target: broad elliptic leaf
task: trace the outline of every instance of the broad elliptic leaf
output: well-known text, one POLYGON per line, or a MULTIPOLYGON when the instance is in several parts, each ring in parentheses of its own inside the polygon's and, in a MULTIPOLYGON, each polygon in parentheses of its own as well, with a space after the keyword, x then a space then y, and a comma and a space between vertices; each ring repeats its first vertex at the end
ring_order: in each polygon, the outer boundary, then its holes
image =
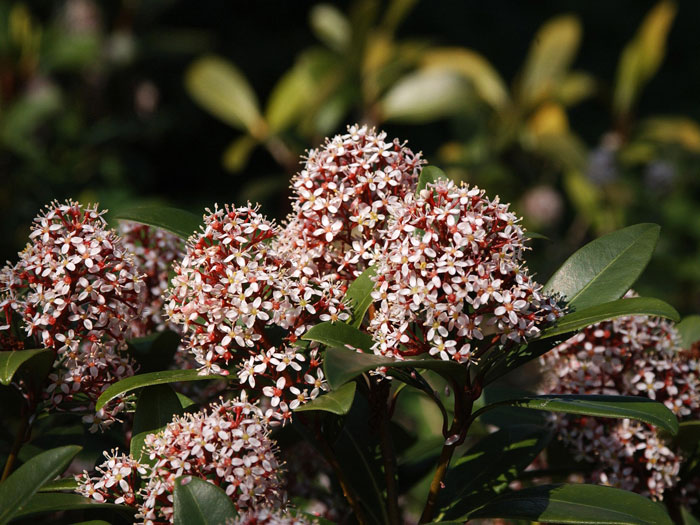
POLYGON ((339 415, 346 415, 349 411, 352 405, 355 396, 356 386, 356 382, 350 382, 337 389, 319 396, 315 399, 296 408, 294 412, 311 411, 324 411, 339 415))
POLYGON ((679 425, 677 418, 664 404, 644 397, 632 396, 600 395, 541 395, 524 397, 519 399, 506 400, 486 406, 481 410, 485 411, 492 407, 505 405, 532 409, 609 418, 626 418, 642 421, 667 431, 674 435, 678 433, 679 425))
POLYGON ((155 332, 144 337, 128 340, 127 343, 130 351, 140 365, 140 374, 168 369, 180 342, 180 336, 171 330, 165 330, 160 332, 155 332))
POLYGON ((433 184, 439 180, 450 180, 443 170, 435 166, 430 165, 423 167, 416 188, 416 194, 418 194, 425 188, 427 184, 433 184))
POLYGON ((135 208, 118 213, 115 218, 118 220, 122 220, 135 222, 166 230, 185 240, 187 240, 194 232, 199 230, 199 226, 203 223, 202 218, 190 212, 177 208, 158 206, 144 207, 135 208))
POLYGON ((700 341, 700 315, 691 315, 684 318, 681 322, 676 325, 676 329, 677 329, 681 338, 683 348, 688 349, 696 342, 700 341))
POLYGON ((126 378, 112 385, 104 391, 98 399, 96 405, 96 411, 100 410, 107 403, 113 399, 131 391, 148 386, 182 382, 218 379, 225 379, 225 376, 217 375, 199 375, 198 371, 193 369, 187 370, 170 370, 141 374, 126 378))
POLYGON ((133 513, 134 509, 125 505, 118 505, 110 503, 102 503, 90 498, 84 497, 78 494, 55 492, 57 493, 40 493, 33 495, 14 518, 24 518, 35 515, 46 513, 51 513, 60 511, 77 510, 81 510, 90 511, 94 509, 104 509, 113 512, 120 512, 129 514, 133 513))
POLYGON ((375 284, 372 278, 376 275, 376 267, 369 267, 349 285, 345 295, 345 297, 352 309, 353 317, 350 324, 356 328, 360 327, 366 313, 373 301, 371 295, 375 284))
POLYGON ((182 477, 175 480, 174 499, 174 525, 220 525, 237 516, 233 503, 223 490, 213 484, 196 477, 182 477))
POLYGON ((50 481, 44 484, 39 488, 38 492, 48 492, 65 491, 69 491, 74 492, 78 485, 78 483, 72 475, 52 481, 50 481))
POLYGON ((131 455, 136 459, 140 459, 145 437, 150 433, 156 432, 172 421, 173 415, 182 415, 184 411, 179 398, 170 385, 164 384, 146 387, 140 393, 136 406, 130 448, 131 455))
POLYGON ((303 335, 302 340, 316 341, 331 347, 339 347, 344 348, 348 345, 354 348, 369 352, 374 343, 371 336, 348 324, 339 322, 332 323, 329 321, 314 326, 303 335))
POLYGON ((446 519, 461 517, 470 510, 488 501, 507 489, 509 485, 521 472, 525 470, 547 445, 551 438, 551 430, 541 426, 531 425, 513 425, 497 431, 484 437, 451 465, 445 479, 445 488, 440 492, 439 501, 440 507, 444 509, 446 519))
POLYGON ((625 316, 638 315, 662 317, 676 321, 680 318, 678 313, 674 308, 663 301, 653 298, 637 297, 635 298, 621 299, 575 311, 566 315, 558 320, 556 324, 543 332, 541 338, 547 338, 577 331, 588 326, 604 321, 625 316))
POLYGON ((49 450, 41 453, 30 459, 15 471, 4 481, 0 485, 0 525, 7 523, 14 517, 19 515, 20 511, 26 508, 30 499, 44 483, 48 482, 64 471, 70 462, 82 448, 78 446, 70 445, 49 450))
POLYGON ((329 348, 326 352, 324 362, 324 369, 326 377, 331 388, 336 389, 361 374, 379 367, 429 369, 460 384, 464 384, 467 378, 466 367, 455 362, 436 359, 414 359, 398 360, 372 354, 361 353, 339 348, 329 348))
POLYGON ((611 487, 582 484, 544 485, 506 493, 492 500, 469 514, 468 519, 483 518, 487 519, 526 520, 536 522, 572 524, 639 525, 672 525, 672 521, 661 506, 638 494, 611 487))
POLYGON ((3 385, 9 385, 12 381, 16 373, 22 368, 29 369, 36 374, 40 381, 44 379, 49 370, 54 359, 54 352, 49 349, 33 349, 29 350, 0 351, 0 383, 3 385))
POLYGON ((557 270, 544 287, 545 292, 552 293, 557 292, 563 296, 569 306, 579 310, 621 298, 641 274, 651 258, 659 236, 660 229, 659 225, 643 223, 631 226, 603 236, 587 244, 576 252, 557 270))

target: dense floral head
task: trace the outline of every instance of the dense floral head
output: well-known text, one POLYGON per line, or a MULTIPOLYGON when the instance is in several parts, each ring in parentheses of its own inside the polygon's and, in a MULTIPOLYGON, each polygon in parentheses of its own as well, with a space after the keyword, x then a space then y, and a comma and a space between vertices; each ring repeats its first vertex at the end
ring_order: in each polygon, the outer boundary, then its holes
POLYGON ((107 454, 107 461, 97 468, 99 476, 92 477, 86 472, 79 476, 78 492, 99 501, 121 503, 138 508, 137 517, 143 519, 145 524, 172 522, 174 485, 177 478, 184 476, 198 477, 216 484, 230 497, 237 510, 253 510, 261 508, 278 509, 284 502, 276 444, 269 436, 267 421, 260 408, 241 399, 214 404, 207 410, 174 418, 162 432, 147 435, 143 455, 150 458, 150 464, 142 463, 127 455, 107 454))
MULTIPOLYGON (((33 344, 51 348, 57 352, 47 396, 56 407, 74 400, 77 394, 87 395, 91 403, 87 408, 91 411, 94 401, 108 385, 133 373, 132 363, 122 354, 130 325, 140 315, 138 296, 142 287, 142 279, 119 236, 107 226, 96 206, 84 206, 72 201, 63 204, 55 202, 47 206, 46 211, 35 219, 30 235, 30 241, 19 255, 20 259, 15 265, 5 267, 0 274, 0 290, 4 295, 0 305, 8 322, 0 329, 24 331, 33 344)), ((92 422, 101 423, 110 416, 100 412, 92 422)))
MULTIPOLYGON (((678 335, 671 322, 656 318, 634 316, 621 318, 591 326, 560 345, 541 359, 548 374, 543 390, 547 393, 628 395, 643 396, 662 402, 680 418, 700 417, 700 361, 680 351, 678 335)), ((682 458, 659 439, 653 427, 637 422, 581 417, 559 417, 556 422, 564 442, 577 456, 597 465, 591 480, 643 493, 657 499, 662 499, 664 491, 677 483, 682 458)))
POLYGON ((480 189, 441 180, 427 186, 416 198, 411 193, 391 207, 393 221, 388 225, 385 244, 377 254, 374 300, 378 307, 368 327, 376 340, 375 353, 399 358, 427 353, 443 360, 474 361, 494 345, 514 344, 537 336, 543 325, 553 322, 560 313, 553 299, 546 297, 523 265, 524 237, 518 218, 496 199, 490 201, 480 189))
POLYGON ((414 192, 423 161, 420 153, 415 154, 398 139, 387 140, 387 134, 368 127, 355 125, 348 127, 348 133, 328 139, 322 148, 309 151, 304 167, 293 179, 293 211, 289 223, 290 228, 299 233, 301 251, 314 251, 324 274, 339 272, 342 277, 351 280, 368 265, 368 249, 380 240, 380 231, 386 226, 390 206, 408 194, 414 192))
POLYGON ((185 344, 193 353, 203 373, 227 374, 229 365, 237 367, 240 381, 271 400, 272 406, 288 416, 289 409, 318 394, 320 388, 325 386, 316 347, 304 351, 295 344, 308 328, 332 315, 343 315, 341 300, 343 291, 335 281, 303 268, 278 254, 272 240, 279 230, 252 207, 227 208, 208 212, 202 232, 189 239, 186 255, 180 264, 175 265, 175 276, 168 296, 166 309, 171 321, 183 326, 185 344))

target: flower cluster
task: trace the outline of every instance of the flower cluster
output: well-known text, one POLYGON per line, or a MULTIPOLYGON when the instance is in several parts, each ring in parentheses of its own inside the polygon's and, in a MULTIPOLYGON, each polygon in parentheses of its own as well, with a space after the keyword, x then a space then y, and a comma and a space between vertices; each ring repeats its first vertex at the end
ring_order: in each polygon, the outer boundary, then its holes
POLYGON ((390 207, 406 195, 414 192, 423 162, 420 153, 415 154, 398 139, 387 140, 387 134, 365 126, 348 126, 348 133, 328 139, 322 148, 309 151, 304 167, 292 180, 293 210, 287 225, 300 257, 311 258, 323 274, 338 273, 344 280, 351 280, 368 266, 372 249, 379 240, 390 214, 390 207))
MULTIPOLYGON (((672 323, 661 319, 638 316, 631 316, 593 325, 560 345, 541 359, 549 375, 543 390, 547 393, 628 395, 643 396, 662 402, 680 418, 700 416, 700 361, 679 349, 678 335, 672 323)), ((582 417, 560 417, 555 420, 563 441, 579 458, 595 464, 592 481, 636 491, 657 499, 662 499, 664 491, 677 483, 682 457, 662 442, 652 427, 638 422, 582 417)))
POLYGON ((173 493, 176 479, 182 476, 193 476, 209 481, 220 487, 231 499, 237 510, 279 509, 284 502, 284 495, 281 489, 280 466, 276 456, 276 445, 268 434, 268 422, 260 409, 243 398, 212 405, 209 410, 174 418, 162 432, 147 435, 143 453, 150 458, 151 464, 141 463, 126 455, 118 455, 116 451, 106 455, 107 461, 98 468, 98 476, 92 477, 86 472, 78 476, 80 494, 97 500, 129 505, 138 508, 137 518, 148 524, 173 522, 173 493))
POLYGON ((336 281, 320 275, 278 254, 272 241, 279 229, 258 213, 256 208, 249 207, 216 209, 205 216, 202 233, 190 237, 185 258, 175 266, 175 276, 167 300, 166 310, 170 321, 182 326, 185 346, 192 351, 203 373, 227 374, 229 365, 236 366, 240 382, 259 394, 268 397, 278 417, 288 418, 293 408, 317 395, 325 386, 317 349, 313 346, 305 350, 295 344, 309 328, 320 321, 333 318, 347 319, 341 299, 344 292, 336 281))
POLYGON ((30 235, 30 242, 20 254, 17 264, 6 266, 0 273, 0 292, 4 293, 0 305, 7 321, 0 330, 11 330, 18 325, 35 344, 55 350, 56 357, 45 396, 53 406, 65 408, 80 395, 88 396, 89 405, 72 403, 72 407, 90 413, 84 419, 92 424, 92 430, 111 423, 123 404, 94 414, 94 401, 110 384, 134 373, 133 364, 123 352, 130 324, 140 315, 138 296, 142 287, 142 280, 121 240, 113 230, 108 229, 100 211, 94 206, 84 207, 72 200, 62 204, 55 202, 47 206, 47 210, 35 219, 30 235))
POLYGON ((537 336, 543 325, 554 321, 561 313, 554 299, 546 297, 523 265, 524 237, 517 217, 496 199, 490 201, 480 189, 441 180, 424 188, 416 198, 411 193, 391 208, 393 218, 386 231, 386 243, 377 254, 374 298, 377 309, 368 327, 376 342, 375 353, 400 358, 427 353, 439 359, 466 363, 475 361, 495 344, 514 344, 537 336))

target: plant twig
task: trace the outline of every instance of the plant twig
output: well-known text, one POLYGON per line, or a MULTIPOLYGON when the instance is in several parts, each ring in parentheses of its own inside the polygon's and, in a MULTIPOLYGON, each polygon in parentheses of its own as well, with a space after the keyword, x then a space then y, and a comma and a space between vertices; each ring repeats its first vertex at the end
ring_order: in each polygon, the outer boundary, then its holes
POLYGON ((11 473, 19 451, 24 443, 31 416, 31 411, 24 407, 19 427, 9 454, 5 464, 0 482, 5 480, 11 473))

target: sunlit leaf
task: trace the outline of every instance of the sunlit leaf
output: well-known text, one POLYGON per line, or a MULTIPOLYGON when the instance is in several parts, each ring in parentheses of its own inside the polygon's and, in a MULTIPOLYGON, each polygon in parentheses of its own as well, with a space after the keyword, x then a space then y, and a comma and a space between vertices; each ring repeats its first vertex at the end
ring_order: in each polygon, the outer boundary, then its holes
POLYGON ((303 340, 316 341, 331 347, 336 347, 345 348, 347 345, 369 352, 374 344, 371 336, 348 324, 339 322, 333 323, 329 321, 314 326, 305 333, 302 338, 303 340))
POLYGON ((355 396, 356 382, 350 382, 333 391, 321 395, 315 399, 296 408, 294 412, 311 411, 324 411, 339 415, 346 415, 349 411, 352 405, 355 396))
POLYGON ((367 311, 372 303, 372 299, 371 294, 375 285, 373 278, 376 272, 376 267, 371 267, 367 269, 350 284, 346 292, 345 297, 352 309, 353 315, 351 325, 356 328, 360 327, 367 311))
POLYGON ((175 208, 157 206, 159 207, 143 207, 127 210, 116 215, 116 220, 123 220, 135 222, 163 229, 172 233, 183 239, 187 240, 195 231, 199 231, 199 227, 203 222, 202 218, 190 212, 175 208))
POLYGON ((416 188, 416 194, 418 194, 425 188, 427 184, 433 184, 440 180, 446 181, 450 180, 444 171, 436 166, 429 165, 422 168, 416 188))
POLYGON ((675 326, 681 338, 683 348, 688 349, 696 342, 700 341, 700 315, 691 315, 686 317, 675 326))
POLYGON ((26 350, 0 351, 0 383, 8 386, 21 368, 29 371, 36 377, 38 381, 43 381, 50 369, 54 359, 54 352, 50 349, 34 349, 26 350))
POLYGON ((231 500, 222 489, 213 484, 196 477, 181 477, 176 480, 173 497, 174 505, 173 521, 175 525, 220 525, 233 518, 237 515, 235 508, 231 500))

